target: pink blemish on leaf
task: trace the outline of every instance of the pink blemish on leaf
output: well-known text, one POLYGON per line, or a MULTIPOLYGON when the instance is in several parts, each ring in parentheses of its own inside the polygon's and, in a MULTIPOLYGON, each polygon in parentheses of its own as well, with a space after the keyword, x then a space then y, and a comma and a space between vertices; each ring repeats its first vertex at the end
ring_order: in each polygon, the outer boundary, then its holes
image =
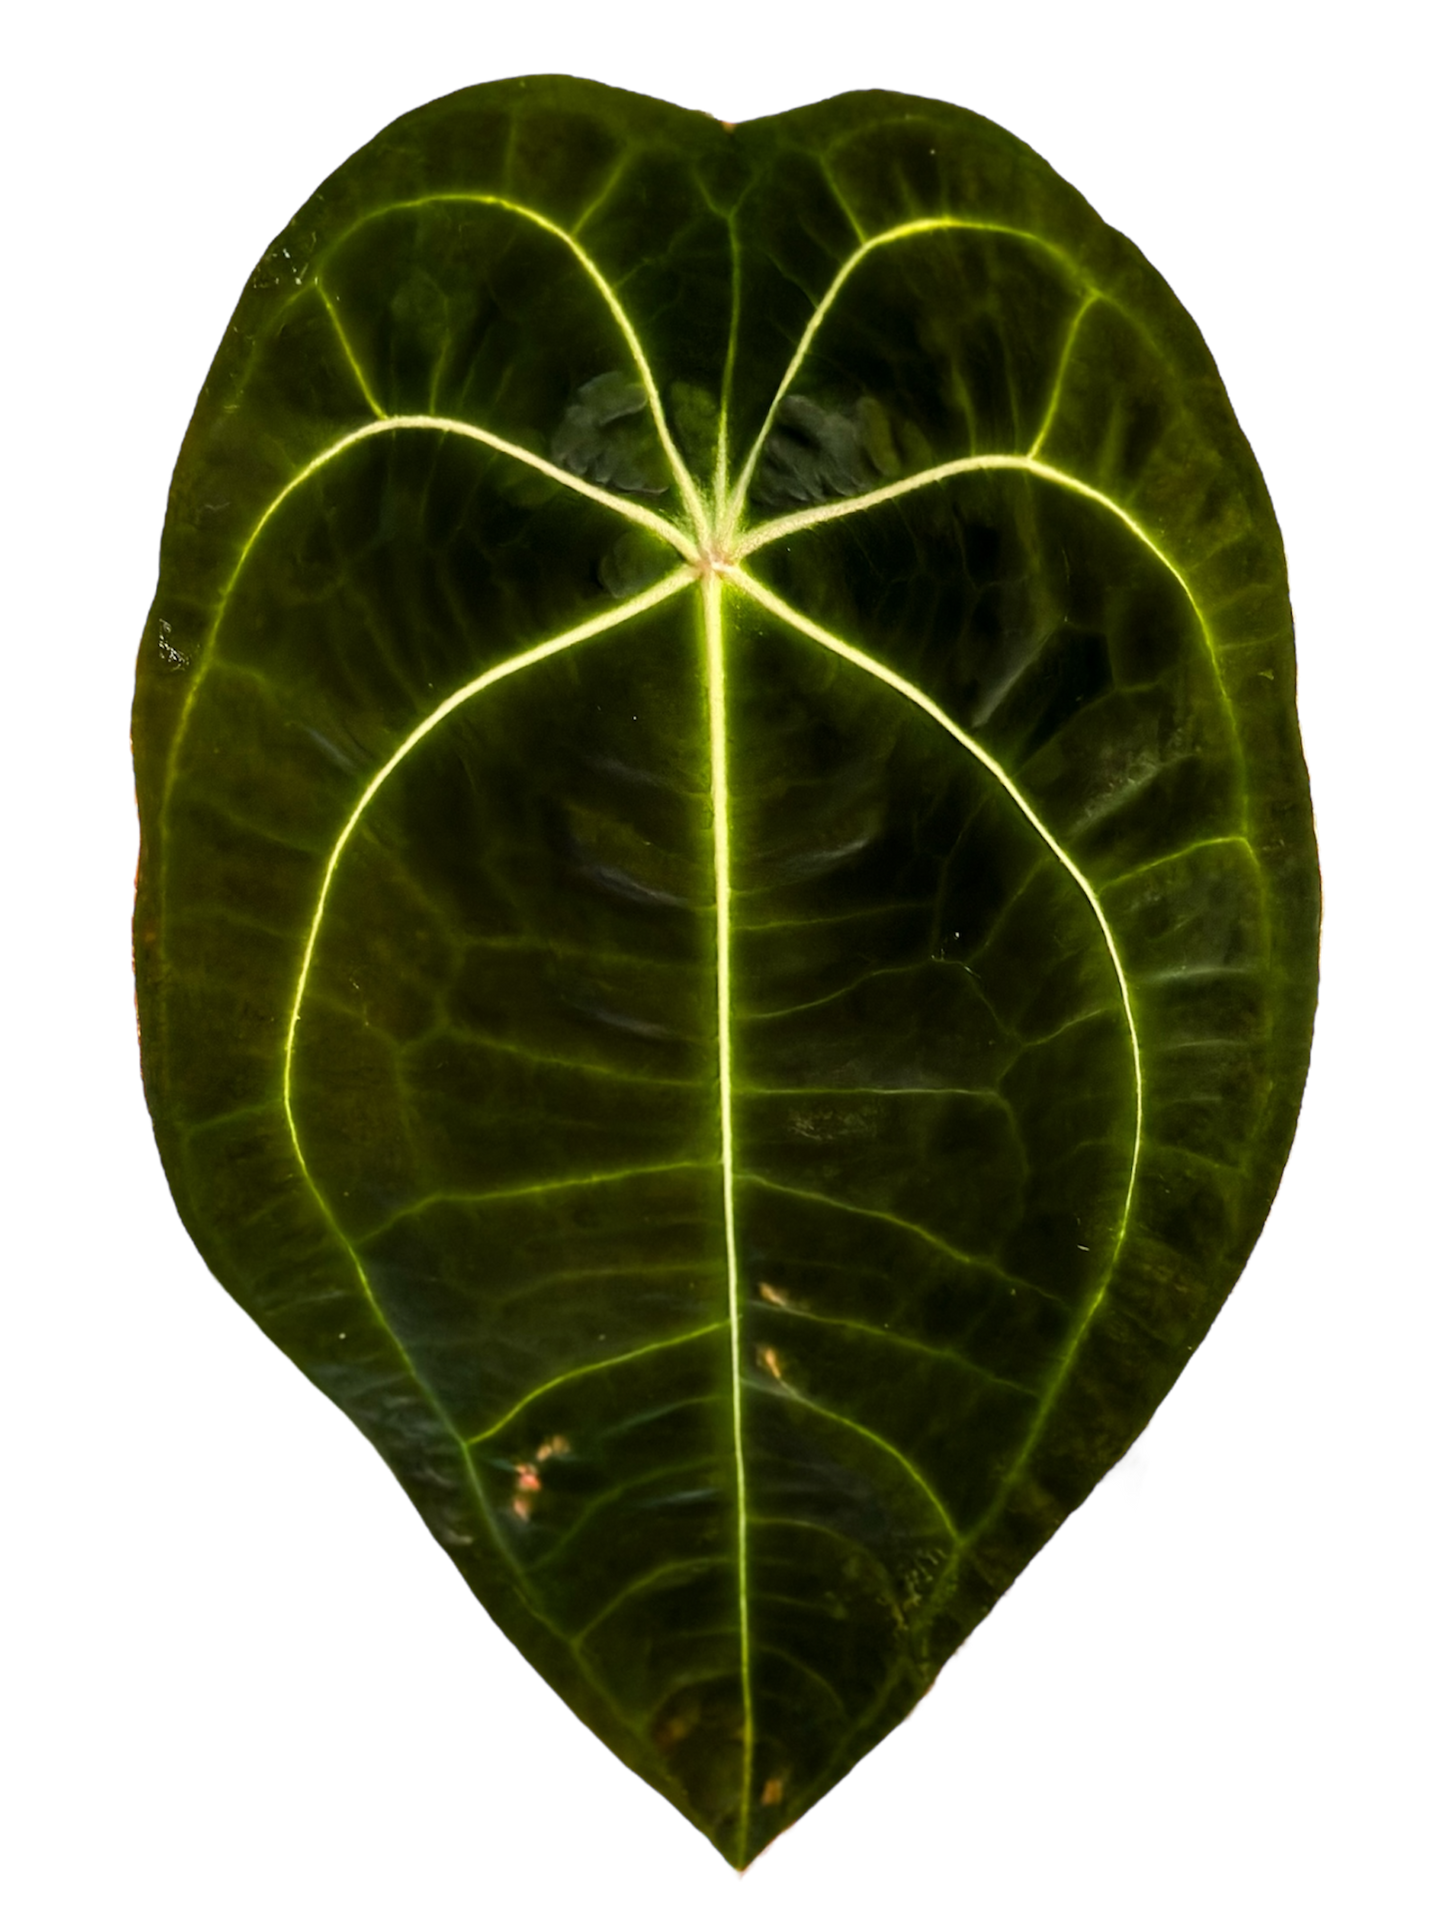
POLYGON ((529 1520, 532 1506, 531 1497, 519 1492, 512 1500, 511 1509, 514 1515, 521 1521, 525 1523, 529 1520))
POLYGON ((789 1302, 789 1294, 784 1290, 764 1281, 758 1286, 759 1294, 766 1302, 778 1306, 786 1306, 789 1302))
POLYGON ((781 1382, 783 1378, 783 1370, 782 1363, 775 1349, 770 1346, 759 1346, 756 1353, 759 1364, 776 1380, 781 1382))
POLYGON ((541 1489, 541 1480, 534 1465, 521 1463, 516 1470, 516 1484, 518 1492, 535 1493, 541 1489))

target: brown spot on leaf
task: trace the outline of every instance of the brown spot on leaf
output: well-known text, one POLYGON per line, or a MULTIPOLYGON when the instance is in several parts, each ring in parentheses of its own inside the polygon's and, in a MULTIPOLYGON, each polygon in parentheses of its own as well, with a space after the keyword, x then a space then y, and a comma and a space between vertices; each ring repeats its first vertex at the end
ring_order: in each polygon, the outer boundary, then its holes
POLYGON ((695 1698, 690 1698, 685 1701, 654 1729, 654 1741, 660 1749, 666 1751, 676 1746, 692 1732, 699 1722, 701 1707, 695 1698))

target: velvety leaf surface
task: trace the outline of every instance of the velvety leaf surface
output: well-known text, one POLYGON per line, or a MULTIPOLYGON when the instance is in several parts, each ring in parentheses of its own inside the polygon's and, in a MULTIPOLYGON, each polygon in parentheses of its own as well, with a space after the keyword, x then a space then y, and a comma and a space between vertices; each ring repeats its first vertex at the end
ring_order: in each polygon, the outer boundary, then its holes
POLYGON ((177 468, 135 710, 143 835, 136 953, 148 1097, 179 1210, 217 1277, 384 1454, 484 1605, 588 1725, 743 1865, 902 1719, 964 1636, 1139 1431, 1220 1308, 1274 1195, 1303 1084, 1314 997, 1318 899, 1282 550, 1263 485, 1199 335, 1155 273, 1028 149, 988 122, 938 103, 865 93, 738 128, 575 80, 476 87, 401 119, 328 180, 259 264, 210 373, 177 468))

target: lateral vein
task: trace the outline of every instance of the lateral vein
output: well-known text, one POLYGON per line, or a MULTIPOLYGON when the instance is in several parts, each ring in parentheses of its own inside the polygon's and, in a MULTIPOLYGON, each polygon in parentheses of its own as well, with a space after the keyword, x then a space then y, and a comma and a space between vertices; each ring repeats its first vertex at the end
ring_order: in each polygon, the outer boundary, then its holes
POLYGON ((1134 1091, 1134 1128, 1127 1182, 1118 1228, 1108 1264, 1097 1287, 1078 1318, 1054 1376, 1042 1394, 1035 1418, 996 1500, 1016 1477, 1041 1433, 1086 1334, 1106 1296, 1127 1233, 1134 1198, 1143 1137, 1143 1072, 1138 1030, 1129 987, 1113 931, 1100 900, 1086 876, 1045 825, 1003 767, 926 694, 898 674, 810 620, 741 569, 729 570, 729 580, 781 621, 904 696, 939 725, 988 770, 1081 891, 1100 930, 1114 972, 1129 1041, 1134 1091))
POLYGON ((294 1120, 292 1093, 295 1039, 316 945, 337 867, 355 830, 375 796, 398 767, 441 722, 463 704, 495 684, 617 626, 670 598, 693 580, 690 569, 678 569, 654 587, 617 608, 536 645, 499 664, 457 689, 410 732, 367 784, 329 853, 309 930, 288 1021, 283 1054, 283 1104, 302 1167, 306 1169, 294 1120))
POLYGON ((942 231, 968 231, 997 234, 1029 243, 1056 257, 1076 280, 1080 278, 1077 265, 1066 251, 1041 236, 1005 224, 938 215, 904 223, 864 240, 839 268, 804 329, 739 476, 729 506, 728 533, 736 531, 751 480, 778 411, 807 356, 815 336, 849 278, 869 255, 881 248, 914 237, 942 231))
POLYGON ((683 1345, 728 1328, 728 1321, 720 1320, 705 1326, 569 1369, 528 1392, 494 1423, 468 1438, 467 1445, 474 1447, 487 1441, 501 1432, 530 1405, 549 1392, 582 1378, 636 1361, 659 1352, 683 1345))
MULTIPOLYGON (((597 289, 625 341, 640 376, 658 437, 694 526, 701 526, 705 520, 702 498, 668 428, 656 380, 635 329, 618 296, 590 254, 569 231, 536 210, 496 194, 456 191, 421 196, 412 200, 392 203, 365 218, 372 219, 400 210, 448 202, 492 206, 523 218, 562 243, 571 253, 597 289)), ((583 215, 584 221, 593 210, 589 208, 583 215)))

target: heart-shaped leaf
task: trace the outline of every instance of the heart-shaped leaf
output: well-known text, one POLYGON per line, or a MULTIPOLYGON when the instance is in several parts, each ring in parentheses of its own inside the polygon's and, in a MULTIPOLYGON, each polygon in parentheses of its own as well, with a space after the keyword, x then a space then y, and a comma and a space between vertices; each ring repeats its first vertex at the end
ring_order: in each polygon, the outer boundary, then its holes
POLYGON ((553 79, 474 88, 399 120, 323 185, 256 269, 207 380, 177 469, 139 677, 135 738, 144 829, 136 949, 148 1098, 179 1211, 218 1278, 383 1453, 481 1601, 580 1717, 741 1866, 911 1709, 951 1652, 1147 1421, 1238 1276, 1278 1182, 1303 1084, 1315 991, 1318 877, 1296 723, 1284 558, 1263 485, 1200 336, 1155 273, 1025 146, 954 107, 867 93, 737 128, 599 86, 553 79))

